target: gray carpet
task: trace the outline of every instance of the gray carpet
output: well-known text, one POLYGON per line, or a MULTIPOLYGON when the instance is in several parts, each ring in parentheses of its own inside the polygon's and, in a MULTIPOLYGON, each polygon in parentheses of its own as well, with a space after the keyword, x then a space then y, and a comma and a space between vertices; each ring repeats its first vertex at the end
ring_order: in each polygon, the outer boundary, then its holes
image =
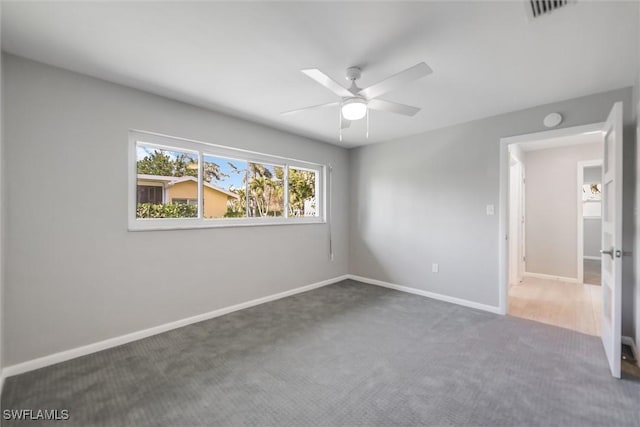
MULTIPOLYGON (((489 426, 640 426, 640 383, 630 379, 611 379, 599 338, 516 318, 499 316, 378 287, 347 281, 196 324, 126 345, 7 379, 2 398, 2 408, 70 409, 70 421, 39 422, 28 425, 86 426, 489 426)), ((25 425, 29 423, 5 421, 3 425, 25 425)))

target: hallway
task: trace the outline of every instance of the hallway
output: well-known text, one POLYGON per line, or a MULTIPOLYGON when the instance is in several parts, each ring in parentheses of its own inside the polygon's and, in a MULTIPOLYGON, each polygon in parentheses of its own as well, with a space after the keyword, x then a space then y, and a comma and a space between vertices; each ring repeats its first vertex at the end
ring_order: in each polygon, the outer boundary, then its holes
POLYGON ((601 300, 601 286, 571 283, 529 277, 525 277, 520 284, 509 286, 509 304, 508 313, 512 316, 519 317, 569 329, 590 335, 600 336, 601 300))

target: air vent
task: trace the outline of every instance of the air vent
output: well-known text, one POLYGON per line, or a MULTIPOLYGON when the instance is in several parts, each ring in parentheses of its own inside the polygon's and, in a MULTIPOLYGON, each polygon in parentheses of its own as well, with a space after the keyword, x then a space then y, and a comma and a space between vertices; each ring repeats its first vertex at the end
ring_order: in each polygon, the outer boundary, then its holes
POLYGON ((548 14, 569 4, 575 3, 576 0, 527 0, 527 10, 530 18, 537 18, 543 15, 548 14))

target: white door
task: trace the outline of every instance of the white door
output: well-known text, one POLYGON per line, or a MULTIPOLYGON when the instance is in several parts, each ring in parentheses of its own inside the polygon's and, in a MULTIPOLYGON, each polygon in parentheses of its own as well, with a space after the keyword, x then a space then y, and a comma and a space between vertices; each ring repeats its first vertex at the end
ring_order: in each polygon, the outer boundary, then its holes
POLYGON ((613 107, 603 129, 604 133, 602 221, 602 248, 601 252, 602 268, 602 340, 612 375, 619 379, 621 375, 621 294, 622 252, 622 156, 623 142, 622 135, 623 105, 619 101, 613 107))
POLYGON ((520 279, 520 252, 519 248, 520 240, 520 190, 521 184, 520 163, 516 160, 512 158, 510 169, 510 195, 509 201, 510 205, 509 218, 510 225, 509 234, 509 250, 510 256, 509 279, 509 285, 514 285, 519 283, 520 279))
POLYGON ((526 221, 526 170, 523 163, 521 161, 520 166, 521 179, 520 194, 520 217, 519 240, 520 263, 519 276, 519 281, 522 281, 524 272, 526 271, 526 221))

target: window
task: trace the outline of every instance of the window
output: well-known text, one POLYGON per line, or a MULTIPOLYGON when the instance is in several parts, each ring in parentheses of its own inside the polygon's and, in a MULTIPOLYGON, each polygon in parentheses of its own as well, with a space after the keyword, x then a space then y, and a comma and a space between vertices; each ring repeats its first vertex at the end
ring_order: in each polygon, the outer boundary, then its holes
POLYGON ((199 161, 197 152, 140 143, 136 145, 136 218, 140 219, 163 218, 194 218, 198 216, 198 205, 178 202, 187 198, 194 198, 197 202, 198 186, 199 161))
POLYGON ((284 216, 284 165, 271 165, 267 164, 250 162, 248 165, 246 177, 247 187, 247 193, 249 196, 249 201, 247 213, 247 217, 280 217, 284 216))
POLYGON ((227 226, 319 223, 324 221, 324 166, 303 161, 273 156, 193 141, 140 132, 130 132, 130 156, 131 160, 129 230, 139 230, 211 227, 227 226))
POLYGON ((317 170, 290 167, 288 170, 288 176, 289 216, 296 217, 319 217, 319 208, 316 196, 319 192, 317 187, 319 183, 317 170))
POLYGON ((582 189, 583 217, 590 218, 600 218, 602 213, 602 209, 601 205, 602 201, 602 189, 600 183, 590 183, 586 184, 583 184, 582 189))
POLYGON ((159 186, 143 185, 137 185, 137 203, 140 204, 150 203, 153 204, 162 204, 164 199, 163 198, 163 187, 159 186))

